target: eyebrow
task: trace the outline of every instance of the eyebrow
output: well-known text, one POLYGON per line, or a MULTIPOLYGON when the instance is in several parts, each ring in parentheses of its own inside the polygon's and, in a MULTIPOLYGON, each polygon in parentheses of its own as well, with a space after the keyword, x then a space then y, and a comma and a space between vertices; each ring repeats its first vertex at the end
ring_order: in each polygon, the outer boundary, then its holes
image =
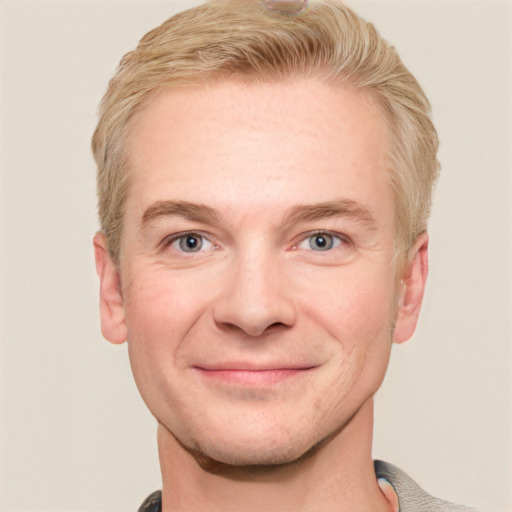
MULTIPOLYGON (((285 217, 284 224, 292 224, 302 222, 310 222, 333 217, 347 217, 361 223, 369 230, 375 230, 377 226, 376 220, 367 207, 348 198, 319 203, 293 206, 285 217)), ((157 218, 177 216, 192 221, 209 224, 219 221, 218 211, 206 205, 181 201, 157 201, 146 209, 142 217, 142 227, 157 218)))
POLYGON ((205 205, 181 201, 157 201, 146 209, 142 217, 142 227, 155 219, 162 217, 167 217, 178 216, 192 221, 204 223, 211 223, 218 220, 218 214, 216 210, 205 205))
POLYGON ((350 199, 341 199, 310 205, 298 205, 293 207, 287 217, 286 223, 308 222, 320 220, 332 217, 346 217, 354 220, 362 224, 368 229, 374 231, 377 227, 377 221, 368 208, 362 204, 350 199))

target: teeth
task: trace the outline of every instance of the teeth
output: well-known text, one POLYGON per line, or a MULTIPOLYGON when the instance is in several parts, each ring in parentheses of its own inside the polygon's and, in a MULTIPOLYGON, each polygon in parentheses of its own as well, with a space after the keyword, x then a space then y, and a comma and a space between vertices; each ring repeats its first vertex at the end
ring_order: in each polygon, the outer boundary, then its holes
POLYGON ((277 12, 281 14, 297 14, 305 10, 308 4, 308 0, 263 0, 263 5, 268 9, 277 12))

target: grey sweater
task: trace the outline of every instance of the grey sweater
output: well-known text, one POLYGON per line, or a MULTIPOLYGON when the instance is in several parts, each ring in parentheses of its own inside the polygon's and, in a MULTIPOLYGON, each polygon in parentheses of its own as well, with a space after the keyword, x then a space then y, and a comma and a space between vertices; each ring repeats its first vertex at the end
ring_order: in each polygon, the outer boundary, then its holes
POLYGON ((383 478, 389 482, 394 488, 398 496, 400 508, 400 512, 478 512, 474 509, 447 502, 429 495, 413 480, 405 473, 394 465, 385 462, 374 460, 375 472, 378 478, 383 478))

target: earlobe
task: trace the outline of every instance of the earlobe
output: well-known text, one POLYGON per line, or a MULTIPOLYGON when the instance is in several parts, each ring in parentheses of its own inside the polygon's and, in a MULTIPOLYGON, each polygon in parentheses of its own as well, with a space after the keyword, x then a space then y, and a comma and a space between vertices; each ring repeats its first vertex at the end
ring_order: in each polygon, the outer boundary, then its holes
POLYGON ((414 333, 418 319, 424 294, 428 272, 428 233, 421 233, 416 240, 416 241, 409 251, 407 261, 401 275, 396 322, 393 334, 393 342, 400 343, 407 341, 414 333))
POLYGON ((105 235, 98 231, 93 240, 95 253, 96 269, 100 282, 100 308, 101 330, 104 337, 112 343, 117 344, 123 343, 127 338, 127 333, 125 321, 125 315, 119 277, 119 271, 117 266, 112 259, 108 251, 105 235))

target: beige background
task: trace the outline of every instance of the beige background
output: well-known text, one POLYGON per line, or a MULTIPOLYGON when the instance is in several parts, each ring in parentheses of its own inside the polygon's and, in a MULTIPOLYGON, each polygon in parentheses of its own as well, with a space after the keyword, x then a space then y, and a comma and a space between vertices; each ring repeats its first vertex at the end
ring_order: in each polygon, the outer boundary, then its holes
MULTIPOLYGON (((119 59, 145 32, 178 10, 198 2, 142 0, 8 0, 0 3, 1 55, 0 308, 0 508, 3 512, 26 511, 134 511, 145 495, 159 486, 154 423, 140 400, 130 374, 125 347, 114 347, 102 340, 98 326, 96 281, 90 239, 96 228, 93 163, 88 143, 95 123, 95 108, 119 59)), ((395 347, 389 375, 378 397, 375 456, 398 464, 434 494, 490 511, 511 509, 511 321, 511 3, 507 1, 426 1, 354 0, 350 2, 392 41, 431 97, 440 137, 443 172, 435 199, 431 231, 431 277, 418 333, 408 344, 395 347)))

